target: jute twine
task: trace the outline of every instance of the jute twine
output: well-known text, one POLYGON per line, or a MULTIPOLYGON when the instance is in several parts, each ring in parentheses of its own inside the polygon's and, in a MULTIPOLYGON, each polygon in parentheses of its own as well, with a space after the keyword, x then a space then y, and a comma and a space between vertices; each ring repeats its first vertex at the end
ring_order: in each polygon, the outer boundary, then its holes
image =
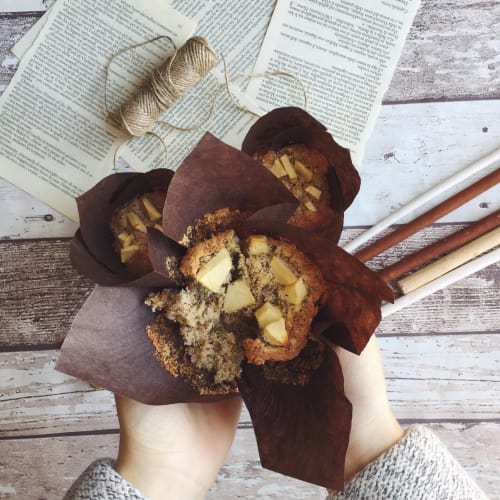
POLYGON ((155 68, 150 76, 129 100, 120 108, 120 115, 123 127, 134 137, 141 137, 151 130, 161 114, 170 107, 189 89, 206 76, 215 64, 217 59, 216 53, 205 39, 199 37, 194 37, 189 40, 159 67, 155 68))
POLYGON ((126 139, 117 147, 114 157, 114 170, 117 170, 117 160, 122 150, 133 138, 142 137, 148 134, 157 138, 162 143, 167 159, 167 146, 162 138, 152 130, 155 124, 162 124, 180 131, 190 131, 199 129, 202 125, 210 119, 214 112, 217 100, 221 90, 226 89, 228 95, 233 104, 240 110, 258 116, 255 112, 240 105, 231 92, 230 84, 238 80, 267 77, 284 77, 293 79, 301 86, 304 97, 304 110, 307 104, 307 94, 304 86, 299 79, 286 72, 268 72, 260 74, 246 75, 240 75, 230 80, 228 76, 227 64, 223 56, 225 83, 220 86, 213 96, 209 112, 199 123, 188 127, 183 127, 159 120, 160 115, 174 104, 183 94, 207 75, 217 62, 217 54, 207 41, 199 36, 191 38, 178 50, 169 36, 160 36, 145 42, 125 48, 114 54, 105 68, 106 73, 105 92, 104 96, 106 109, 113 120, 117 120, 117 125, 127 131, 131 137, 126 139), (154 70, 127 102, 120 107, 118 120, 111 114, 108 105, 108 92, 109 68, 112 63, 120 54, 143 46, 161 39, 168 39, 174 47, 174 54, 154 70))

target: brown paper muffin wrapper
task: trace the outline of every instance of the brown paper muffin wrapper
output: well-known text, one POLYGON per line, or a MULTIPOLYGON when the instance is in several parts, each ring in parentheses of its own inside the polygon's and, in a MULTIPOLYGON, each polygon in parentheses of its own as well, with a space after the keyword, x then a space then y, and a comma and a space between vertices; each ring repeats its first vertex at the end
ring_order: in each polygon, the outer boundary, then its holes
POLYGON ((298 201, 288 189, 271 173, 256 161, 240 151, 225 144, 207 132, 192 152, 183 162, 176 172, 169 189, 165 203, 163 225, 165 234, 175 241, 182 241, 188 228, 205 215, 222 208, 226 208, 249 214, 260 213, 260 217, 265 217, 284 222, 292 215, 298 205, 298 201))
POLYGON ((321 325, 321 333, 334 343, 356 354, 360 354, 381 320, 380 308, 382 301, 392 302, 394 298, 392 290, 370 269, 350 254, 320 235, 308 233, 292 226, 268 221, 257 221, 250 217, 246 227, 247 231, 258 234, 264 234, 278 238, 284 238, 292 242, 307 256, 318 265, 327 284, 328 292, 326 300, 317 317, 321 325))
MULTIPOLYGON (((351 406, 343 392, 343 378, 338 360, 334 352, 327 348, 322 366, 316 371, 308 384, 302 387, 281 384, 265 380, 259 367, 245 364, 239 386, 241 394, 249 410, 255 430, 262 466, 293 477, 329 488, 341 489, 343 484, 344 461, 350 432, 351 406)), ((144 289, 125 287, 114 288, 97 286, 79 312, 63 345, 55 369, 146 404, 160 405, 165 404, 218 401, 238 395, 201 396, 187 384, 166 372, 154 358, 153 349, 144 332, 146 326, 153 321, 154 315, 143 303, 146 294, 144 289)))
MULTIPOLYGON (((138 286, 142 287, 173 286, 172 281, 154 272, 137 278, 128 272, 114 249, 114 238, 110 228, 110 221, 114 210, 141 194, 157 190, 168 192, 163 217, 164 233, 171 238, 171 256, 179 253, 177 241, 181 241, 188 227, 206 213, 211 213, 220 208, 228 208, 255 215, 259 218, 286 222, 298 206, 297 200, 276 178, 257 162, 244 153, 225 144, 207 132, 176 173, 166 169, 158 169, 144 174, 128 173, 114 174, 104 179, 77 199, 80 221, 80 227, 72 241, 70 255, 72 265, 84 276, 103 286, 138 286)), ((153 265, 157 256, 149 254, 153 265)))
POLYGON ((294 107, 277 108, 263 116, 251 127, 242 144, 242 150, 251 156, 256 152, 264 152, 271 149, 278 150, 288 145, 296 143, 303 144, 323 154, 331 166, 327 176, 330 190, 332 215, 329 221, 322 225, 321 229, 317 232, 334 241, 338 241, 343 225, 343 212, 349 207, 359 190, 360 184, 360 177, 351 160, 349 150, 337 144, 323 125, 302 109, 294 107))
POLYGON ((350 206, 360 188, 360 177, 351 160, 349 150, 336 143, 324 126, 304 110, 294 107, 285 107, 275 109, 262 117, 251 127, 242 144, 242 150, 250 155, 259 150, 278 149, 293 143, 301 143, 322 153, 328 160, 336 176, 340 191, 344 210, 350 206))
POLYGON ((344 464, 351 426, 352 406, 343 393, 343 374, 335 351, 326 349, 324 361, 306 386, 285 385, 269 381, 264 378, 260 369, 251 365, 245 366, 239 388, 252 419, 257 441, 260 459, 263 466, 277 472, 331 489, 342 490, 344 482, 344 464))
MULTIPOLYGON (((392 300, 392 293, 377 276, 356 259, 340 249, 332 241, 284 223, 296 208, 297 202, 281 182, 258 163, 207 134, 169 182, 163 222, 164 234, 155 230, 148 230, 149 252, 155 273, 171 287, 179 284, 165 265, 166 258, 181 259, 186 249, 178 244, 197 219, 220 208, 230 208, 242 212, 248 219, 236 229, 241 236, 257 233, 290 240, 320 267, 328 286, 326 302, 318 316, 318 329, 328 340, 356 352, 361 351, 378 323, 381 300, 392 300)), ((334 489, 342 489, 345 454, 350 431, 351 407, 344 394, 342 373, 335 353, 327 347, 324 362, 303 388, 266 381, 259 367, 244 363, 240 390, 250 412, 256 433, 260 455, 264 466, 300 479, 334 489)), ((146 404, 163 404, 221 400, 229 396, 201 396, 186 383, 169 375, 154 358, 154 348, 145 334, 145 327, 153 322, 154 314, 143 304, 150 289, 138 288, 137 280, 129 282, 127 287, 96 287, 74 320, 71 330, 61 349, 56 369, 146 404)), ((106 235, 104 228, 94 232, 84 216, 85 231, 75 238, 73 258, 94 275, 107 271, 120 275, 107 246, 95 241, 106 235)), ((107 193, 94 194, 94 199, 83 198, 82 211, 99 215, 92 206, 97 198, 103 206, 109 203, 108 218, 114 207, 125 202, 138 192, 130 176, 123 185, 118 179, 108 180, 107 193)))
MULTIPOLYGON (((345 454, 350 431, 351 405, 344 396, 342 373, 335 353, 327 346, 324 362, 304 388, 267 381, 258 366, 244 364, 240 388, 241 394, 251 414, 263 466, 294 477, 330 488, 342 488, 345 454)), ((84 305, 74 322, 70 333, 63 345, 56 369, 147 404, 166 404, 179 402, 210 401, 225 398, 200 396, 186 383, 169 375, 154 358, 154 349, 145 334, 145 326, 152 323, 154 316, 143 303, 148 292, 140 288, 109 288, 97 287, 84 305)), ((378 323, 376 319, 382 299, 392 300, 392 292, 368 268, 324 238, 284 224, 260 220, 257 214, 240 229, 243 237, 251 232, 290 240, 321 268, 328 285, 328 296, 319 316, 322 334, 328 333, 329 343, 335 343, 355 352, 361 351, 378 323)), ((164 255, 170 255, 172 240, 158 232, 150 233, 151 253, 160 256, 156 262, 160 273, 164 255)))
POLYGON ((149 292, 143 288, 131 287, 106 287, 96 286, 75 318, 70 331, 64 342, 56 365, 56 369, 84 380, 92 384, 144 403, 157 405, 184 402, 214 401, 224 399, 229 396, 201 396, 181 380, 173 377, 155 360, 153 347, 145 333, 145 327, 153 322, 154 314, 143 302, 149 292))
POLYGON ((98 284, 105 286, 119 286, 126 285, 147 287, 162 286, 171 286, 172 282, 153 272, 140 277, 135 276, 128 272, 121 262, 114 248, 114 237, 110 229, 110 223, 113 211, 138 195, 157 190, 166 192, 172 179, 174 172, 166 169, 157 169, 144 174, 128 173, 119 173, 108 176, 87 192, 77 198, 77 202, 80 219, 80 226, 71 243, 70 254, 71 263, 78 271, 98 284))

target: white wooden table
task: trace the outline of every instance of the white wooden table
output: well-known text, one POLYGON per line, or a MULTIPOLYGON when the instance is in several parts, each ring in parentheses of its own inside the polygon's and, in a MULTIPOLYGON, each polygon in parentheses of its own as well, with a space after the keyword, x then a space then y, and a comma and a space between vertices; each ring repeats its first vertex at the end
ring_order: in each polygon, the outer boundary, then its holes
MULTIPOLYGON (((0 498, 40 499, 59 498, 77 476, 95 458, 117 454, 118 428, 111 393, 93 390, 87 384, 53 370, 57 352, 74 315, 92 287, 72 270, 68 261, 68 240, 76 226, 38 201, 0 179, 0 326, 0 498)), ((382 349, 390 399, 398 417, 404 425, 424 423, 432 427, 491 498, 500 499, 500 265, 494 265, 384 320, 377 331, 382 349)), ((368 172, 391 167, 410 177, 417 162, 433 169, 448 162, 461 167, 500 146, 500 3, 492 1, 458 0, 451 2, 423 0, 380 115, 361 170, 368 172)), ((232 450, 209 498, 323 498, 324 490, 261 469, 249 416, 244 411, 232 450)), ((0 4, 0 92, 5 89, 18 63, 8 50, 41 14, 49 2, 42 0, 18 0, 0 4), (2 5, 8 6, 16 12, 2 12, 2 5)), ((457 229, 461 224, 436 224, 373 262, 374 269, 457 229)), ((390 194, 380 187, 380 203, 391 204, 390 194)), ((345 242, 360 232, 362 228, 346 228, 345 242)), ((489 201, 478 201, 487 214, 489 201)))

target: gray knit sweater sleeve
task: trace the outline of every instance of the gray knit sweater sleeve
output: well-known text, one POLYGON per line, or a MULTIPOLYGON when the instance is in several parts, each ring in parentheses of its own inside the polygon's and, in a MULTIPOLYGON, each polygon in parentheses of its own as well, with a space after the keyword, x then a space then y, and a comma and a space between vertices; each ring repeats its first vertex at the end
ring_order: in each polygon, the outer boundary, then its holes
POLYGON ((399 442, 386 452, 370 463, 347 484, 344 491, 331 494, 327 500, 425 500, 487 500, 486 496, 472 480, 447 450, 431 430, 423 426, 415 426, 410 428, 399 442))
MULTIPOLYGON (((401 441, 368 465, 349 482, 343 492, 332 493, 327 500, 483 500, 488 499, 485 495, 450 454, 436 436, 428 429, 422 426, 416 426, 409 429, 401 441)), ((65 497, 65 500, 145 500, 144 496, 115 471, 112 459, 102 459, 92 464, 75 483, 65 497)))
POLYGON ((107 458, 98 460, 90 465, 77 480, 65 496, 63 500, 145 500, 145 497, 135 488, 118 474, 113 467, 114 461, 107 458))

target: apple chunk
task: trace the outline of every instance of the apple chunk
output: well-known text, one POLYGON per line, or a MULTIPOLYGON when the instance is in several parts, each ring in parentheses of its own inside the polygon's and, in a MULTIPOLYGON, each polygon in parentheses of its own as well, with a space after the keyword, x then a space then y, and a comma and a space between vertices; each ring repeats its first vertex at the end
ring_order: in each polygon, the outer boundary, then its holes
POLYGON ((254 314, 258 323, 260 329, 264 328, 268 324, 278 320, 282 318, 282 314, 279 308, 268 302, 265 302, 260 308, 256 310, 254 314))
POLYGON ((307 295, 307 288, 302 278, 299 278, 294 284, 287 286, 284 290, 285 296, 288 303, 295 305, 300 305, 303 301, 307 295))
POLYGON ((161 219, 162 215, 155 207, 147 196, 142 196, 141 201, 151 221, 155 222, 161 219))
POLYGON ((297 278, 293 272, 287 264, 283 260, 278 257, 274 256, 271 260, 270 266, 271 270, 279 284, 287 286, 287 285, 291 285, 297 281, 297 278))
POLYGON ((288 156, 289 155, 283 154, 279 159, 281 162, 286 172, 290 179, 295 179, 297 178, 297 174, 288 156))
POLYGON ((231 257, 227 249, 223 248, 216 255, 200 268, 196 275, 196 280, 204 286, 215 293, 219 292, 222 285, 227 279, 232 268, 232 262, 231 257))
POLYGON ((124 247, 129 246, 131 245, 134 238, 135 237, 131 234, 126 232, 123 232, 118 235, 118 238, 124 247))
POLYGON ((130 245, 121 249, 120 253, 121 261, 124 264, 128 262, 140 249, 138 245, 130 245))
POLYGON ((287 173, 284 168, 279 159, 276 159, 270 169, 270 170, 275 176, 279 178, 284 177, 288 174, 287 173))
POLYGON ((250 254, 255 255, 265 254, 269 252, 269 247, 266 236, 262 235, 253 235, 248 238, 248 249, 250 254))
POLYGON ((143 233, 147 233, 147 229, 145 224, 144 223, 138 215, 132 212, 127 215, 128 220, 132 228, 143 233))
POLYGON ((295 160, 294 165, 295 170, 298 172, 299 176, 306 180, 307 181, 311 181, 314 175, 312 171, 308 168, 301 162, 299 160, 295 160))
POLYGON ((239 279, 233 282, 228 285, 223 307, 225 312, 232 313, 251 305, 255 304, 255 299, 250 289, 244 280, 239 279))
POLYGON ((263 330, 263 336, 265 341, 272 345, 277 346, 281 346, 285 345, 288 341, 288 335, 285 324, 285 319, 281 318, 265 326, 263 330))
POLYGON ((305 191, 308 193, 317 200, 320 200, 322 193, 322 191, 315 186, 311 185, 310 185, 305 188, 305 191))
POLYGON ((307 209, 312 212, 317 212, 317 209, 313 203, 309 201, 308 201, 304 204, 307 209))

